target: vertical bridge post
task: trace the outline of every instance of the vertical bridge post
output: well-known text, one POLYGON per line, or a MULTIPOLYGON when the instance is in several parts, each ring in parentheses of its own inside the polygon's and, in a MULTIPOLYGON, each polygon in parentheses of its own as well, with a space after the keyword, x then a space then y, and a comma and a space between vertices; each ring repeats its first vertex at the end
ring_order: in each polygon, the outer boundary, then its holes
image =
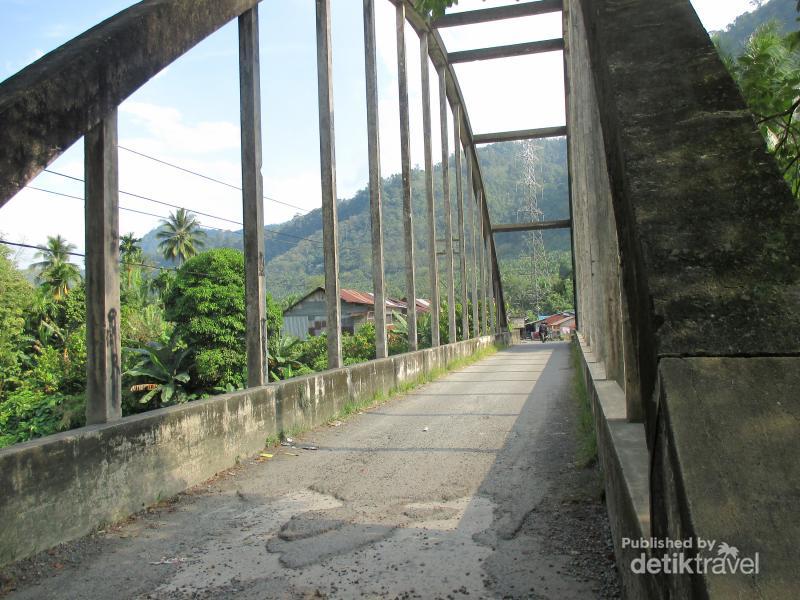
POLYGON ((489 275, 489 280, 487 285, 489 296, 488 304, 490 312, 490 334, 497 334, 497 314, 496 291, 496 285, 497 273, 494 267, 495 265, 492 242, 492 235, 490 227, 487 227, 486 234, 487 256, 487 268, 489 275))
POLYGON ((238 20, 239 36, 240 102, 243 215, 245 268, 246 335, 248 387, 263 386, 267 379, 267 342, 264 226, 262 162, 261 111, 258 6, 241 14, 238 20))
POLYGON ((456 180, 456 197, 458 221, 458 232, 460 267, 460 274, 462 309, 461 313, 462 329, 462 339, 469 339, 469 320, 467 286, 466 243, 465 237, 462 176, 461 143, 461 106, 457 101, 453 107, 454 135, 454 148, 456 180))
POLYGON ((421 84, 423 120, 423 133, 425 168, 425 184, 428 214, 429 258, 431 297, 431 346, 436 347, 440 345, 439 325, 439 297, 435 199, 433 188, 433 173, 431 135, 430 78, 429 69, 428 42, 428 34, 420 34, 421 84))
POLYGON ((334 135, 331 45, 330 35, 331 31, 330 0, 316 0, 316 20, 319 120, 321 179, 325 289, 327 312, 326 330, 327 334, 328 368, 338 368, 342 366, 341 347, 341 316, 339 282, 338 232, 336 198, 335 159, 334 135))
POLYGON ((473 319, 472 336, 479 337, 480 333, 479 303, 478 294, 478 281, 479 277, 478 268, 478 232, 476 219, 477 215, 476 204, 476 198, 473 175, 472 159, 469 153, 466 154, 467 180, 467 189, 468 193, 467 204, 469 211, 469 224, 472 261, 472 275, 471 279, 472 285, 472 315, 473 319))
POLYGON ((452 218, 452 210, 450 194, 449 167, 449 149, 447 119, 446 70, 443 66, 438 69, 440 122, 442 166, 443 203, 445 222, 445 251, 447 286, 448 318, 448 343, 457 341, 455 302, 452 218))
POLYGON ((407 73, 405 32, 405 5, 401 2, 396 5, 396 27, 400 129, 402 188, 403 198, 403 216, 405 251, 408 341, 410 352, 418 350, 417 332, 415 261, 412 196, 411 187, 410 124, 407 73))
POLYGON ((121 369, 119 253, 117 111, 116 109, 85 134, 85 215, 87 354, 86 424, 99 424, 121 418, 121 369))
POLYGON ((367 122, 370 207, 371 224, 372 270, 374 305, 376 359, 388 357, 388 348, 386 338, 386 314, 382 218, 379 125, 374 4, 374 0, 363 0, 363 13, 367 122))
POLYGON ((489 335, 489 319, 488 296, 487 289, 489 276, 487 267, 485 225, 484 219, 483 196, 483 190, 479 189, 477 198, 478 206, 477 206, 479 218, 479 238, 481 278, 482 322, 483 326, 482 331, 483 335, 489 335))

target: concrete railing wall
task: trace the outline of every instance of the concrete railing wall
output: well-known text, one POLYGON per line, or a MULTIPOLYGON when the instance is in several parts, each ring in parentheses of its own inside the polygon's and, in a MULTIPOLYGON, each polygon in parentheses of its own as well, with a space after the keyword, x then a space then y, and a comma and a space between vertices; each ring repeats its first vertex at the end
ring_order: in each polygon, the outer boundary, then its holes
POLYGON ((0 566, 85 534, 96 528, 122 519, 146 506, 196 485, 264 448, 267 437, 295 428, 309 428, 327 422, 348 403, 382 394, 489 346, 508 346, 515 341, 512 333, 502 333, 386 358, 132 416, 107 424, 90 426, 0 449, 0 566))
MULTIPOLYGON (((580 11, 566 8, 568 30, 566 35, 567 79, 570 83, 567 96, 570 134, 568 140, 569 162, 571 166, 571 188, 578 319, 582 333, 602 363, 609 378, 615 380, 625 389, 626 372, 630 377, 632 360, 630 349, 626 355, 623 343, 623 322, 621 306, 619 248, 601 125, 593 80, 583 17, 580 11)), ((631 401, 628 413, 635 420, 641 419, 641 403, 638 397, 631 401)))
MULTIPOLYGON (((649 474, 649 518, 653 535, 662 540, 708 539, 737 548, 739 557, 760 557, 759 574, 654 574, 654 587, 627 588, 630 597, 786 598, 796 596, 800 586, 795 557, 800 528, 795 506, 800 494, 800 463, 795 459, 800 428, 800 213, 740 93, 687 0, 568 0, 567 7, 571 179, 575 193, 576 254, 581 332, 596 375, 613 398, 624 390, 629 411, 636 396, 644 410, 649 474)), ((606 464, 606 483, 611 515, 629 515, 617 476, 626 471, 612 467, 621 450, 602 411, 596 411, 601 458, 606 464)), ((624 580, 632 568, 624 553, 617 553, 624 580)), ((632 531, 632 527, 617 527, 615 541, 632 531)), ((685 554, 709 558, 695 548, 685 554)))

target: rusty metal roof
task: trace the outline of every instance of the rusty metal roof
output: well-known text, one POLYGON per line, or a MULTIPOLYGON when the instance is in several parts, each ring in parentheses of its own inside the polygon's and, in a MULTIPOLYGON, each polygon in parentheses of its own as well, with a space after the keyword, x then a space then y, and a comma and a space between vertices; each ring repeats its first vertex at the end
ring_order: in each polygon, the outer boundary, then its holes
MULTIPOLYGON (((345 288, 340 288, 340 300, 352 304, 358 304, 368 306, 374 306, 374 294, 371 292, 364 292, 357 290, 345 288)), ((385 301, 386 308, 393 310, 407 310, 407 304, 405 300, 392 298, 387 297, 385 301)), ((430 311, 430 301, 426 299, 416 298, 417 311, 426 312, 430 311)), ((318 291, 324 292, 324 287, 319 286, 288 307, 283 311, 286 313, 314 293, 318 291)))
MULTIPOLYGON (((340 300, 353 304, 360 304, 374 306, 374 294, 371 292, 364 292, 352 289, 340 288, 340 300)), ((406 309, 408 305, 403 301, 387 297, 385 300, 386 307, 390 309, 406 309)))

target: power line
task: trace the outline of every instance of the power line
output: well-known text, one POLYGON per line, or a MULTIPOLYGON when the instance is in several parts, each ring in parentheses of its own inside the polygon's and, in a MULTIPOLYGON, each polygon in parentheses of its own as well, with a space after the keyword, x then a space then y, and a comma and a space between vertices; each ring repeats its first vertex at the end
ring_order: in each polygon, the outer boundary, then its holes
MULTIPOLYGON (((185 207, 133 193, 119 190, 119 193, 125 195, 173 208, 186 210, 206 217, 231 223, 239 226, 243 226, 242 222, 237 221, 196 210, 192 210, 185 207)), ((300 240, 305 240, 317 245, 322 246, 321 242, 305 237, 282 232, 265 229, 265 233, 300 240)), ((38 191, 85 201, 84 198, 68 194, 53 191, 33 186, 25 186, 38 191)), ((45 168, 45 172, 79 182, 84 183, 83 179, 56 171, 45 168)), ((126 210, 164 219, 165 217, 161 215, 157 215, 133 209, 120 207, 121 210, 126 210)), ((208 226, 203 227, 220 231, 227 231, 218 227, 208 226)))
MULTIPOLYGON (((35 186, 28 185, 27 188, 33 190, 51 194, 77 200, 84 201, 82 197, 37 187, 35 186)), ((120 210, 163 219, 165 217, 157 214, 121 206, 118 206, 120 210)), ((207 228, 223 231, 223 229, 210 226, 203 226, 207 228)))
MULTIPOLYGON (((241 187, 229 183, 192 170, 166 161, 129 148, 118 145, 118 148, 128 152, 148 159, 193 175, 236 190, 242 191, 241 187)), ((263 195, 263 199, 299 210, 305 213, 311 212, 310 210, 293 204, 263 195)))
MULTIPOLYGON (((137 266, 160 271, 178 271, 180 267, 161 267, 144 263, 120 260, 119 263, 125 266, 137 266)), ((39 246, 18 242, 13 242, 0 239, 0 244, 31 249, 35 249, 41 251, 50 252, 49 248, 43 246, 39 246)), ((85 260, 86 254, 82 253, 68 251, 63 254, 84 258, 85 260)), ((183 272, 203 277, 208 277, 209 273, 203 273, 184 270, 183 272)))
MULTIPOLYGON (((39 250, 48 252, 51 250, 46 247, 33 245, 19 242, 13 242, 0 239, 0 243, 7 245, 39 250)), ((85 258, 85 254, 67 251, 63 254, 85 258)))

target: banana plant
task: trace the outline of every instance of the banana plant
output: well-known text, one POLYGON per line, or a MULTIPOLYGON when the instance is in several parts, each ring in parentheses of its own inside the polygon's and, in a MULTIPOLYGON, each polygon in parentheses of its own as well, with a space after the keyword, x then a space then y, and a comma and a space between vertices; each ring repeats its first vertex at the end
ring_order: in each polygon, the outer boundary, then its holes
POLYGON ((269 376, 271 381, 277 381, 290 378, 294 376, 294 370, 299 369, 304 366, 297 360, 298 356, 300 340, 289 336, 276 336, 270 338, 268 342, 268 358, 269 376))
POLYGON ((132 386, 131 391, 136 392, 146 391, 147 393, 138 400, 142 405, 154 400, 155 407, 186 402, 194 398, 187 392, 185 385, 191 380, 187 370, 190 366, 183 364, 190 351, 186 348, 180 349, 175 348, 174 339, 167 344, 152 342, 140 348, 127 349, 140 357, 139 362, 124 374, 128 376, 147 378, 147 382, 132 386))

